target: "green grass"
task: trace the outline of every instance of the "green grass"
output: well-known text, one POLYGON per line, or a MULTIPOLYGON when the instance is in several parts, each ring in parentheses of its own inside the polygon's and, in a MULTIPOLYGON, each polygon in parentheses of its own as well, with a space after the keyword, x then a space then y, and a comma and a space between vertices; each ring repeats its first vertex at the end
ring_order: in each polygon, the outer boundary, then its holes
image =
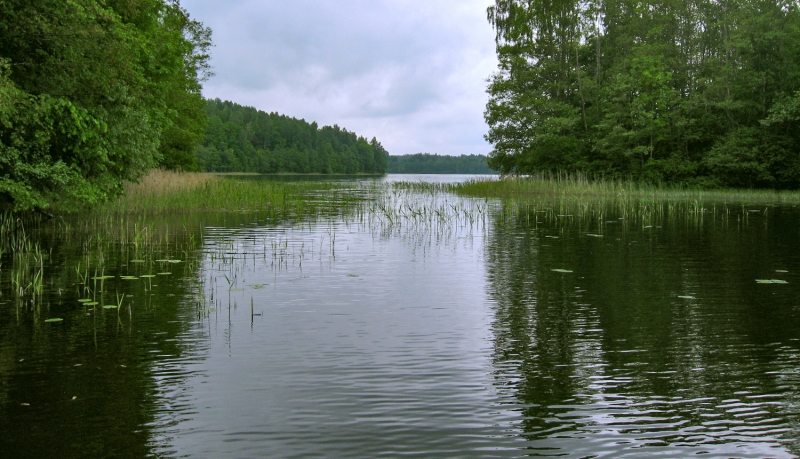
POLYGON ((692 189, 655 185, 619 180, 592 180, 580 175, 543 175, 528 177, 511 177, 498 180, 472 180, 464 183, 445 185, 448 190, 467 196, 480 197, 513 197, 517 198, 534 197, 551 197, 577 199, 626 199, 661 201, 673 201, 727 204, 800 204, 800 191, 790 191, 731 189, 692 189))
POLYGON ((333 211, 360 201, 342 184, 327 182, 290 182, 238 179, 234 177, 222 177, 215 174, 154 171, 139 183, 126 186, 124 195, 91 211, 94 214, 153 214, 172 213, 265 211, 277 215, 301 215, 312 213, 333 211))

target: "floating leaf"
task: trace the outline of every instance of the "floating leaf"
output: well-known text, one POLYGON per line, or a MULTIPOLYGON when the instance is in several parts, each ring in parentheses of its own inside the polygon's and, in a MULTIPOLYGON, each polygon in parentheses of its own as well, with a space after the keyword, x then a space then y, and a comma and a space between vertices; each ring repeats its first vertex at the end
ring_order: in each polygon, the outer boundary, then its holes
POLYGON ((356 274, 347 274, 347 277, 355 278, 360 277, 356 274))
POLYGON ((257 284, 250 286, 254 289, 261 289, 265 288, 265 285, 261 284, 257 284))
POLYGON ((557 239, 560 237, 556 236, 545 236, 546 238, 550 238, 557 239))
POLYGON ((653 227, 652 225, 647 225, 649 226, 644 226, 644 229, 654 228, 653 227))
POLYGON ((597 234, 587 233, 587 236, 594 237, 599 237, 597 238, 603 237, 603 235, 597 234))
POLYGON ((145 260, 135 259, 137 260, 130 260, 129 263, 145 263, 145 260))
POLYGON ((103 306, 103 309, 116 309, 119 307, 116 305, 107 305, 103 306))
POLYGON ((686 299, 696 299, 696 297, 692 296, 685 295, 681 295, 677 297, 679 298, 686 299))
POLYGON ((61 318, 53 318, 49 319, 47 319, 46 318, 45 323, 56 323, 61 322, 64 320, 61 318))
POLYGON ((171 260, 167 259, 158 259, 154 261, 158 262, 168 262, 171 260))
POLYGON ((572 270, 560 269, 552 269, 550 270, 554 272, 565 273, 573 273, 573 271, 572 270))
POLYGON ((788 270, 779 270, 781 269, 774 271, 777 273, 788 273, 788 270))
POLYGON ((163 272, 159 273, 156 274, 160 275, 170 275, 173 273, 169 272, 163 272))
POLYGON ((168 260, 169 263, 174 263, 172 264, 181 263, 184 261, 182 260, 168 260))
POLYGON ((113 276, 95 276, 97 277, 92 277, 93 280, 102 280, 111 279, 115 277, 113 276))
POLYGON ((91 299, 79 299, 78 302, 83 303, 91 302, 93 300, 91 299))
POLYGON ((146 275, 142 275, 138 277, 142 278, 153 278, 157 276, 150 274, 146 275))
POLYGON ((788 284, 788 282, 783 280, 777 279, 756 279, 756 282, 760 284, 788 284))
POLYGON ((121 279, 124 280, 138 280, 139 278, 135 276, 121 276, 121 279))
POLYGON ((83 304, 86 306, 95 306, 99 304, 98 302, 94 301, 90 302, 87 302, 83 304))

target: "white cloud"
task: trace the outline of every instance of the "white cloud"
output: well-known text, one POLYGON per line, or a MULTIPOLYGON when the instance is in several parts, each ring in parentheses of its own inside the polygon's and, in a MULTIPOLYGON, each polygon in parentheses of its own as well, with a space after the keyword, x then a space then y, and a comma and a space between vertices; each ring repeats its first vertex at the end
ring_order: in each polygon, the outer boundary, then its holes
POLYGON ((215 77, 206 83, 204 92, 207 97, 215 97, 324 124, 337 124, 364 136, 376 136, 392 154, 427 152, 446 154, 487 153, 491 148, 482 138, 487 129, 483 119, 486 79, 496 68, 492 30, 486 20, 485 10, 492 0, 231 0, 223 2, 211 0, 185 0, 181 3, 193 16, 212 28, 216 45, 212 52, 215 77))

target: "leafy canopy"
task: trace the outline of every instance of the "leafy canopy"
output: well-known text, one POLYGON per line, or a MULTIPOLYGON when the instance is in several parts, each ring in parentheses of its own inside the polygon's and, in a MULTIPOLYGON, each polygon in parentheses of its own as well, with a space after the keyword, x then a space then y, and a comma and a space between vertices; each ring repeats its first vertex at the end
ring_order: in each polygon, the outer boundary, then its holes
POLYGON ((194 168, 194 150, 202 138, 205 117, 199 83, 209 72, 207 51, 210 44, 210 31, 191 19, 175 0, 7 0, 0 3, 0 202, 19 210, 45 209, 55 202, 67 207, 94 203, 120 193, 123 180, 134 180, 151 167, 162 165, 175 168, 194 168))

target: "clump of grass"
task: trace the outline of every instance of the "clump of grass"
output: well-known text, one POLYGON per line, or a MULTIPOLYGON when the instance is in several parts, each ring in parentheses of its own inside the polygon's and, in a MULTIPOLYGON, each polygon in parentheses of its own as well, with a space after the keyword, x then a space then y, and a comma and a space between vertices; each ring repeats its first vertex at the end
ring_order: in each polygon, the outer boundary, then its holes
POLYGON ((94 213, 107 214, 144 214, 179 213, 203 211, 268 211, 272 214, 288 216, 331 211, 359 202, 355 194, 347 192, 346 185, 328 182, 289 182, 239 179, 207 173, 191 173, 154 170, 138 183, 127 184, 123 196, 96 209, 94 213))
POLYGON ((673 187, 665 185, 656 185, 629 180, 593 179, 581 174, 539 174, 525 177, 508 177, 498 180, 477 179, 461 183, 444 185, 450 190, 463 195, 478 197, 556 197, 586 199, 602 198, 642 199, 672 201, 693 201, 711 203, 768 204, 800 204, 800 192, 790 191, 736 189, 706 189, 673 187))

